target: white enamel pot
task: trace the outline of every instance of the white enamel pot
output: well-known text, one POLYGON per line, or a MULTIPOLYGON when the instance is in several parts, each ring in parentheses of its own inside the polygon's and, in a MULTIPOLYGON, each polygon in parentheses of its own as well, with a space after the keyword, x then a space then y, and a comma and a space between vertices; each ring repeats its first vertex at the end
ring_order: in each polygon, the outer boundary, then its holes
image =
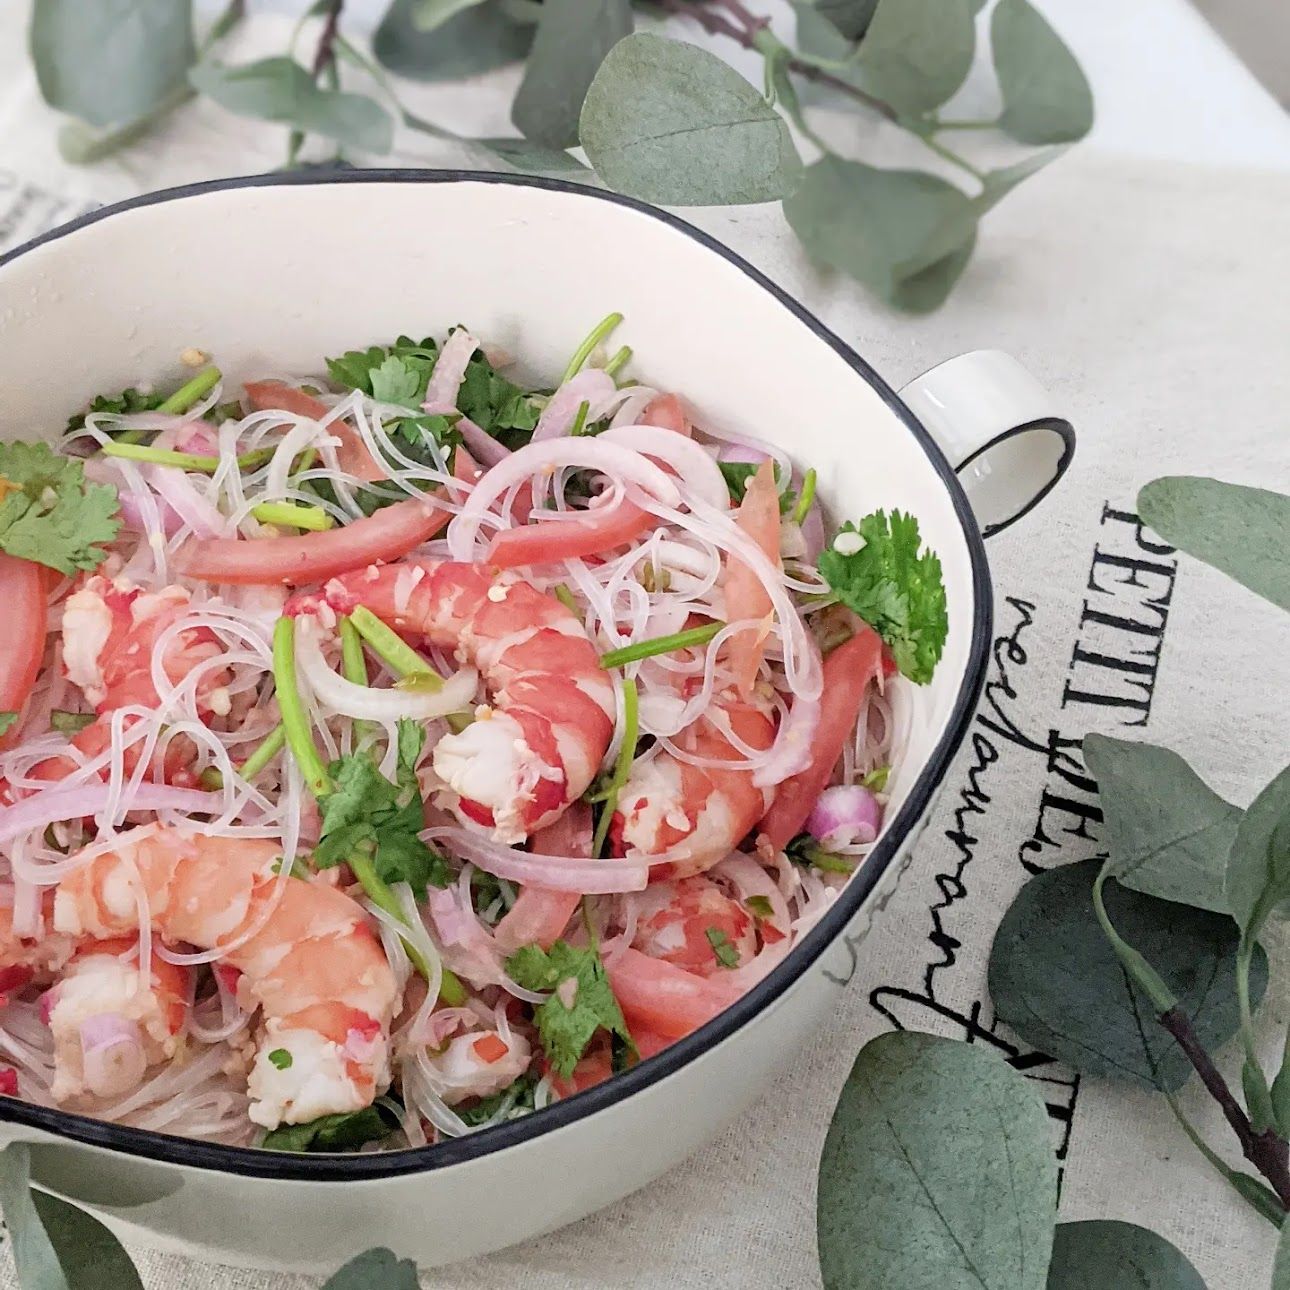
POLYGON ((361 1248, 382 1244, 427 1266, 467 1258, 570 1222, 638 1188, 688 1155, 744 1111, 778 1068, 791 1061, 856 971, 856 947, 896 882, 969 721, 982 684, 992 616, 983 537, 1030 509, 1068 466, 1074 434, 1014 360, 993 351, 962 356, 928 372, 898 397, 863 360, 745 262, 681 220, 628 199, 559 182, 486 174, 355 171, 222 181, 156 194, 104 209, 41 238, 0 261, 0 434, 51 437, 91 395, 146 380, 179 380, 178 352, 190 344, 212 353, 233 379, 254 370, 319 371, 322 356, 408 334, 441 333, 458 321, 519 356, 528 376, 550 378, 594 321, 618 309, 642 380, 683 393, 704 422, 775 440, 818 471, 825 506, 839 519, 893 506, 913 512, 943 563, 951 626, 944 657, 928 690, 882 841, 827 916, 763 983, 705 1028, 624 1074, 538 1114, 423 1150, 360 1156, 299 1156, 207 1145, 0 1099, 0 1141, 30 1141, 36 1181, 157 1243, 253 1266, 330 1271, 361 1248))

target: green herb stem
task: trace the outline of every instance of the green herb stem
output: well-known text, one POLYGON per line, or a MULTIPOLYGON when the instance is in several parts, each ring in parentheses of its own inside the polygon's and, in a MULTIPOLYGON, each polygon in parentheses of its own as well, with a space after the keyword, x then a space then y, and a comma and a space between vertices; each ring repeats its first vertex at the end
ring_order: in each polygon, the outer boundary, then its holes
POLYGON ((603 801, 593 840, 592 857, 601 857, 612 817, 616 810, 618 798, 629 777, 639 736, 639 697, 637 685, 631 677, 620 680, 624 712, 624 732, 614 769, 603 795, 603 801))
POLYGON ((718 620, 701 626, 665 636, 637 642, 606 653, 600 657, 600 666, 607 670, 619 667, 651 657, 710 642, 725 626, 724 622, 718 620))
POLYGON ((214 388, 223 377, 219 368, 212 366, 203 370, 174 392, 158 406, 157 411, 166 414, 181 414, 186 412, 214 388))
POLYGON ((789 854, 791 858, 825 872, 849 875, 854 872, 854 862, 848 858, 831 852, 815 843, 806 843, 793 847, 789 854))
POLYGON ((603 370, 612 377, 616 377, 618 372, 629 362, 633 354, 631 346, 624 345, 617 350, 606 363, 603 370))
POLYGON ((284 725, 279 722, 239 768, 239 773, 243 779, 249 781, 255 778, 273 759, 286 743, 286 733, 284 725))
POLYGON ((309 722, 297 684, 295 657, 295 623, 293 618, 284 615, 276 622, 273 638, 273 669, 277 696, 286 743, 298 765, 307 785, 317 798, 321 799, 332 791, 331 781, 315 744, 309 722))
POLYGON ((583 434, 586 421, 590 406, 589 402, 584 400, 579 406, 573 423, 569 432, 571 437, 576 437, 583 434))
MULTIPOLYGON (((171 466, 198 473, 214 474, 220 465, 220 458, 212 456, 186 453, 123 442, 119 439, 103 444, 99 450, 105 455, 129 459, 158 465, 171 466)), ((243 470, 253 469, 267 462, 273 455, 273 448, 252 451, 237 458, 238 467, 243 470)))
POLYGON ((343 675, 352 683, 366 686, 369 682, 366 662, 363 652, 361 635, 350 617, 342 617, 339 622, 339 633, 341 642, 343 675))
POLYGON ((792 514, 792 519, 796 524, 801 525, 807 516, 814 501, 817 484, 817 473, 815 468, 810 468, 805 473, 799 498, 792 514))
POLYGON ((581 620, 582 613, 569 587, 563 583, 559 583, 553 589, 553 595, 572 613, 581 620))
POLYGON ((579 372, 596 347, 624 320, 621 313, 614 312, 602 319, 578 347, 561 377, 560 384, 563 385, 579 372))
POLYGON ((378 656, 401 678, 415 677, 419 687, 436 691, 442 688, 443 680, 423 657, 366 607, 358 606, 352 612, 348 620, 378 656))
POLYGON ((255 505, 251 512, 255 519, 263 523, 314 531, 322 531, 332 528, 335 522, 333 517, 320 507, 290 502, 267 502, 255 505))

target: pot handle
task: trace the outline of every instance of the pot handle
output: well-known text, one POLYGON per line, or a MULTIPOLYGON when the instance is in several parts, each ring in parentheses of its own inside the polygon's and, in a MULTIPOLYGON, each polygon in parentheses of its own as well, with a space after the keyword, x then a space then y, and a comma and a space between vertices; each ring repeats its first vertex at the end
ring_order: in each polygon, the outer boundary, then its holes
POLYGON ((1077 437, 1070 422, 1056 414, 1052 399, 1040 383, 1016 360, 1000 350, 977 350, 951 358, 919 376, 899 391, 901 398, 922 423, 954 466, 984 536, 990 538, 1029 512, 1053 489, 1072 462, 1077 437))

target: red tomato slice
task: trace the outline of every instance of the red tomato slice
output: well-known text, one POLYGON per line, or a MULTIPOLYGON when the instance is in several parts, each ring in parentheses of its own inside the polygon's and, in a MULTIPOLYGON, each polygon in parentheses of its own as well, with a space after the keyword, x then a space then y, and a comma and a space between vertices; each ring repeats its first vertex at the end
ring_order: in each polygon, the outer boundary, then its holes
MULTIPOLYGON (((327 415, 329 408, 320 401, 302 390, 273 381, 247 382, 244 388, 253 408, 257 410, 280 410, 317 420, 327 415)), ((347 473, 368 482, 383 480, 388 477, 383 467, 374 460, 362 438, 353 428, 343 421, 334 421, 327 429, 341 441, 338 451, 339 466, 347 473)))
POLYGON ((502 1059, 508 1054, 509 1050, 505 1042, 496 1034, 488 1034, 476 1040, 472 1046, 475 1053, 480 1060, 488 1064, 494 1064, 502 1059))
MULTIPOLYGON (((0 552, 0 604, 5 608, 0 620, 0 711, 21 712, 30 695, 38 674, 45 644, 47 621, 47 605, 45 589, 45 566, 0 552)), ((0 748, 16 740, 16 728, 0 740, 0 748)))
MULTIPOLYGON (((486 562, 496 567, 507 568, 556 562, 568 559, 587 558, 634 540, 657 525, 659 519, 624 499, 613 505, 583 512, 578 519, 527 524, 498 533, 486 554, 486 562)), ((667 394, 653 398, 642 414, 641 423, 669 429, 689 437, 689 428, 677 395, 667 394)))
MULTIPOLYGON (((514 904, 498 923, 494 931, 495 942, 508 952, 516 950, 525 944, 536 943, 547 949, 561 936, 581 901, 580 893, 554 890, 530 885, 522 887, 514 904)), ((536 855, 590 857, 593 836, 591 807, 578 800, 552 823, 534 833, 531 839, 531 850, 536 855)))
POLYGON ((827 655, 823 662, 823 689, 821 717, 812 742, 810 765, 780 785, 773 801, 758 829, 776 850, 782 849, 802 828, 811 810, 826 786, 840 757, 844 743, 855 725, 866 690, 882 669, 882 641, 872 628, 864 626, 857 634, 827 655))
MULTIPOLYGON (((772 606, 770 597, 761 580, 749 567, 737 559, 731 558, 727 565, 724 586, 728 622, 749 619, 764 620, 764 626, 756 631, 743 632, 729 640, 726 651, 738 693, 746 699, 751 692, 764 654, 764 643, 769 630, 772 606)), ((779 496, 775 481, 773 462, 764 461, 749 480, 735 521, 743 533, 754 541, 777 569, 780 562, 779 547, 780 525, 779 496)))
POLYGON ((336 529, 274 539, 211 539, 190 541, 181 549, 176 567, 186 576, 205 581, 244 584, 297 586, 317 582, 376 563, 397 560, 439 532, 449 520, 449 512, 418 499, 407 499, 336 529))

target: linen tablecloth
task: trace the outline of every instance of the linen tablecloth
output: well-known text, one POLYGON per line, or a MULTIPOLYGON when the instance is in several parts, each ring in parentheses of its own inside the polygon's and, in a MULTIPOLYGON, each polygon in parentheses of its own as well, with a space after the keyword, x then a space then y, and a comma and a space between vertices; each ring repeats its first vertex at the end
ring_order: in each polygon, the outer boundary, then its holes
MULTIPOLYGON (((813 271, 773 207, 687 212, 797 296, 898 386, 942 358, 979 346, 1008 349, 1051 389, 1080 433, 1069 477, 1039 510, 988 544, 997 594, 995 636, 1010 643, 990 669, 985 702, 904 883, 862 947, 855 979, 827 1027, 737 1126, 663 1180, 593 1217, 517 1249, 422 1276, 438 1290, 725 1287, 809 1287, 819 1284, 814 1247, 814 1173, 833 1102, 858 1048, 891 1024, 969 1038, 1016 1053, 1007 1031, 996 1032, 983 976, 993 928, 1032 866, 1086 858, 1100 849, 1090 800, 1063 754, 1088 729, 1172 744, 1225 796, 1242 803, 1289 760, 1290 620, 1195 561, 1145 550, 1131 513, 1138 486, 1160 473, 1198 473, 1288 490, 1290 283, 1290 169, 1150 162, 1092 146, 1078 149, 1018 190, 988 218, 976 257, 949 303, 932 317, 912 318, 886 310, 850 282, 813 271), (1117 633, 1089 610, 1151 623, 1151 635, 1117 633)), ((1062 1218, 1117 1218, 1147 1224, 1181 1246, 1215 1290, 1266 1285, 1272 1230, 1232 1197, 1182 1136, 1161 1099, 1039 1067, 1063 1161, 1062 1218)), ((188 110, 146 145, 91 173, 62 167, 51 147, 55 117, 40 105, 18 49, 0 50, 0 250, 104 200, 195 178, 267 169, 281 162, 281 131, 233 118, 206 104, 188 110)), ((134 1248, 147 1287, 304 1290, 312 1280, 225 1268, 134 1248)), ((440 114, 451 126, 500 133, 514 76, 503 72, 475 95, 469 120, 440 114)), ((462 164, 455 149, 418 140, 402 155, 425 164, 462 164)), ((1219 1143, 1227 1130, 1193 1086, 1183 1103, 1219 1143)), ((1288 1009, 1279 995, 1262 1010, 1270 1048, 1278 1046, 1288 1009)), ((263 18, 243 46, 273 48, 282 24, 263 18)), ((0 1285, 15 1285, 7 1244, 0 1253, 0 1285)), ((371 1241, 355 1231, 355 1252, 371 1241)))

